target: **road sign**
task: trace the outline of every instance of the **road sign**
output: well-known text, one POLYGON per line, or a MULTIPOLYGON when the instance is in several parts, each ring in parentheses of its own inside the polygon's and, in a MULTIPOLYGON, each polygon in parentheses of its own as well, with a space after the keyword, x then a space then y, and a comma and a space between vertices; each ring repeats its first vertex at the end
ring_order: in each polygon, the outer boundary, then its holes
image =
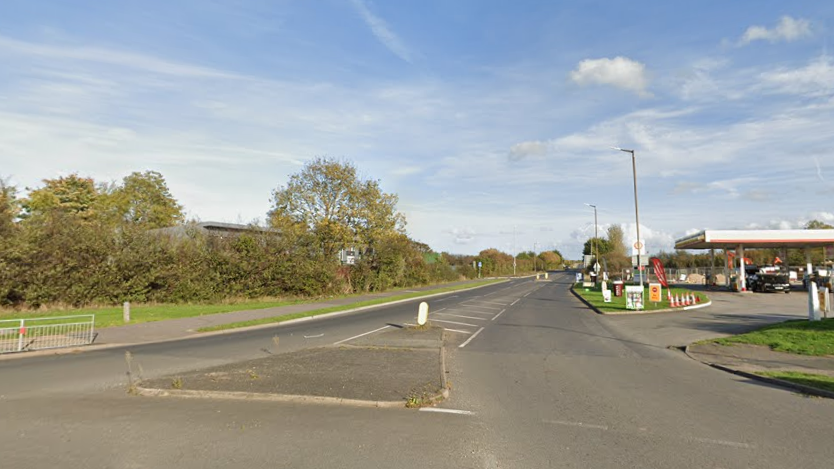
POLYGON ((477 264, 479 269, 480 268, 482 267, 482 262, 480 261, 479 260, 477 264))
POLYGON ((657 283, 652 283, 649 285, 650 301, 654 303, 659 303, 662 299, 662 288, 661 284, 657 283))
POLYGON ((643 246, 643 244, 639 241, 638 241, 633 244, 635 245, 633 245, 636 250, 642 250, 643 246))

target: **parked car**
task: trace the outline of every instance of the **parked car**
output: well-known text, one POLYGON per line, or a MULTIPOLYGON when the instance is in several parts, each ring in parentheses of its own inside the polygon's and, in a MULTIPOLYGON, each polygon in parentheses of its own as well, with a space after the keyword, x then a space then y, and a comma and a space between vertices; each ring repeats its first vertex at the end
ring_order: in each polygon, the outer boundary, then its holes
POLYGON ((763 268, 752 274, 747 277, 747 286, 750 291, 759 292, 779 292, 790 293, 791 289, 789 279, 789 275, 785 272, 780 270, 763 268))

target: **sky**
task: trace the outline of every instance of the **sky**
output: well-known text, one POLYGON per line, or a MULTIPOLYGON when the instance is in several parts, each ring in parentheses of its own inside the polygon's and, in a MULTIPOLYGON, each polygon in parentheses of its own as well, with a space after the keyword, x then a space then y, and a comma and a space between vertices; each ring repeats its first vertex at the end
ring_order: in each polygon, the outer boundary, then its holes
POLYGON ((636 240, 632 156, 610 147, 635 149, 641 235, 649 252, 672 249, 675 239, 704 229, 799 228, 812 219, 834 223, 834 50, 834 1, 662 1, 332 0, 74 0, 2 0, 0 8, 0 176, 25 193, 45 179, 76 173, 103 181, 117 181, 134 171, 159 170, 191 219, 237 223, 264 222, 273 192, 316 156, 352 160, 364 178, 379 180, 383 191, 397 194, 409 235, 439 251, 471 255, 489 247, 511 252, 554 249, 575 260, 594 231, 594 210, 584 204, 597 205, 600 234, 612 225, 622 225, 629 243, 636 240))

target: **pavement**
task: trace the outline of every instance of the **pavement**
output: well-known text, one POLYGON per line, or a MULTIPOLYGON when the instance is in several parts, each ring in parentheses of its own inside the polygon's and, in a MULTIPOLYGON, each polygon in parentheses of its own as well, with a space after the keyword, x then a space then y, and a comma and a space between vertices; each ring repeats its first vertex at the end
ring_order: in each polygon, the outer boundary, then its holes
MULTIPOLYGON (((442 398, 444 394, 443 343, 444 328, 435 326, 424 328, 405 327, 393 328, 332 346, 307 349, 213 367, 195 371, 160 377, 138 383, 138 393, 145 395, 154 395, 217 398, 269 399, 288 401, 306 401, 307 396, 318 398, 318 402, 359 405, 401 407, 408 405, 425 405, 442 398)), ((273 347, 278 350, 280 342, 273 347)))
POLYGON ((751 373, 769 371, 792 371, 830 376, 834 376, 834 356, 810 356, 779 352, 764 346, 744 344, 724 345, 712 343, 699 343, 688 346, 687 354, 701 362, 713 365, 720 365, 727 368, 751 373))
POLYGON ((351 304, 370 300, 393 297, 409 293, 427 291, 447 287, 470 284, 476 285, 478 281, 470 280, 458 282, 377 293, 331 299, 323 301, 252 310, 243 310, 233 312, 142 323, 99 329, 95 344, 136 344, 174 340, 202 335, 197 329, 238 322, 268 318, 351 304))

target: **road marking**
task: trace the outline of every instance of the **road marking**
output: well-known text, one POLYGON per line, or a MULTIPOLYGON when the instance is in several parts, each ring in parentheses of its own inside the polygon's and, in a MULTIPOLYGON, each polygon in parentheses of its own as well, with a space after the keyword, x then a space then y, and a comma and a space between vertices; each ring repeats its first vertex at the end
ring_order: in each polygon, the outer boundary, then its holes
POLYGON ((348 338, 334 343, 333 345, 337 345, 368 335, 382 330, 390 327, 392 327, 387 325, 380 328, 367 332, 348 338))
POLYGON ((307 336, 302 336, 306 339, 315 338, 319 338, 324 336, 323 332, 322 334, 307 336))
POLYGON ((527 293, 524 295, 523 296, 523 297, 527 297, 530 293, 532 293, 532 291, 527 293))
POLYGON ((440 313, 438 312, 443 311, 447 309, 448 308, 443 308, 439 309, 435 311, 431 312, 434 313, 440 313))
POLYGON ((609 428, 608 426, 604 425, 589 424, 581 422, 577 422, 554 420, 544 420, 544 423, 554 424, 568 426, 580 427, 607 431, 609 428))
POLYGON ((521 298, 517 299, 509 305, 511 306, 515 305, 520 299, 521 298))
POLYGON ((444 320, 436 319, 431 320, 434 322, 441 322, 453 324, 468 326, 473 327, 478 327, 477 325, 459 322, 444 320))
POLYGON ((478 334, 484 330, 484 327, 481 327, 463 343, 459 346, 459 348, 463 348, 473 340, 478 334))
POLYGON ((738 448, 751 449, 755 449, 756 446, 750 444, 725 440, 719 440, 706 438, 690 437, 685 437, 685 439, 695 442, 713 444, 738 448))
MULTIPOLYGON (((504 306, 507 304, 505 303, 495 301, 483 300, 473 300, 476 302, 483 303, 494 304, 504 306)), ((469 300, 465 301, 468 302, 469 302, 469 300)))
POLYGON ((503 310, 502 310, 491 319, 491 321, 493 321, 499 317, 502 313, 506 311, 506 309, 505 309, 503 310))
POLYGON ((495 309, 497 310, 502 308, 494 306, 476 305, 472 305, 464 303, 461 303, 462 306, 467 307, 479 308, 488 309, 495 309))
POLYGON ((458 295, 454 295, 452 296, 446 297, 442 299, 436 300, 434 301, 436 302, 440 302, 445 301, 449 299, 458 297, 458 295))
POLYGON ((435 314, 440 314, 444 316, 449 316, 462 318, 469 319, 485 321, 486 319, 484 318, 468 316, 459 315, 448 313, 437 313, 435 314))
POLYGON ((459 333, 468 334, 472 334, 472 332, 470 331, 459 330, 455 329, 447 328, 443 328, 444 330, 459 333))
POLYGON ((450 409, 430 407, 423 407, 418 410, 425 412, 444 413, 464 415, 473 415, 475 412, 464 410, 450 409))

